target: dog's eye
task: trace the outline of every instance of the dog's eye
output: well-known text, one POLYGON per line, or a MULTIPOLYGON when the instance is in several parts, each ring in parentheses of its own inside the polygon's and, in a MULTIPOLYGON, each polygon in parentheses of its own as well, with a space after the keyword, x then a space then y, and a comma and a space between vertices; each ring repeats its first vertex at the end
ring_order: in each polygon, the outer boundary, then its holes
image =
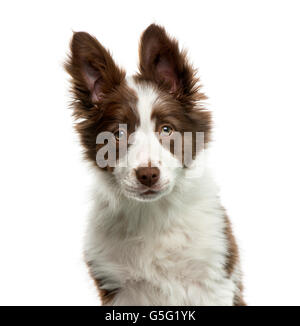
POLYGON ((122 129, 117 129, 119 130, 115 131, 114 135, 117 141, 121 140, 122 139, 126 136, 126 131, 122 129))
POLYGON ((161 127, 160 131, 160 135, 166 137, 166 136, 170 136, 173 132, 173 128, 171 126, 165 125, 161 127))

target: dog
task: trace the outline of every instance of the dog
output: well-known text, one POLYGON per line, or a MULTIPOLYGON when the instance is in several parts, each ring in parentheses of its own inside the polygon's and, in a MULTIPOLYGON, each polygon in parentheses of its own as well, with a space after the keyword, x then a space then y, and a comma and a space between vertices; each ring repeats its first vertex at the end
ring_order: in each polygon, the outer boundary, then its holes
POLYGON ((188 61, 186 52, 180 49, 176 40, 168 35, 163 27, 152 24, 142 34, 139 47, 139 73, 128 77, 122 69, 116 65, 110 53, 92 36, 85 32, 74 32, 70 47, 70 53, 65 64, 66 71, 71 75, 72 108, 85 157, 92 167, 94 180, 93 201, 85 242, 85 257, 90 273, 96 284, 102 304, 111 306, 152 305, 202 306, 207 305, 244 305, 238 249, 229 220, 218 196, 218 189, 209 170, 205 156, 211 139, 211 113, 204 108, 203 101, 207 98, 202 92, 196 72, 188 61), (202 135, 202 145, 198 147, 196 134, 202 135), (179 135, 181 142, 175 146, 175 135, 179 135), (185 151, 189 152, 190 158, 184 163, 185 151))

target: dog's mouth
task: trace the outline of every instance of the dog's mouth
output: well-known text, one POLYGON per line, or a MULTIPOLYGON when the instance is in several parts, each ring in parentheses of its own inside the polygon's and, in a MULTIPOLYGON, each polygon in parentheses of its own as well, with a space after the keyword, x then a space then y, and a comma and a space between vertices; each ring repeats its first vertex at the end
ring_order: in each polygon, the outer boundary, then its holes
POLYGON ((166 193, 168 188, 168 183, 164 185, 159 187, 151 188, 143 188, 143 189, 131 187, 126 187, 125 191, 125 195, 128 197, 136 199, 136 200, 145 201, 155 200, 161 197, 162 197, 162 195, 166 193))
POLYGON ((152 190, 149 190, 147 191, 141 194, 146 195, 156 194, 156 192, 152 190))
POLYGON ((156 190, 149 189, 149 190, 144 191, 139 193, 139 197, 147 200, 150 199, 154 199, 159 196, 160 196, 160 195, 163 191, 162 189, 156 190))

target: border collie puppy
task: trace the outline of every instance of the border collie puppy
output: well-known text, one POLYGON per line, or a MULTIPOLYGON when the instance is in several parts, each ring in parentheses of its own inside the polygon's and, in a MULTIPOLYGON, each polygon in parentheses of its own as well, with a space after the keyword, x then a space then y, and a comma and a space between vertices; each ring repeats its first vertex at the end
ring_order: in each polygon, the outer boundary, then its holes
POLYGON ((92 36, 84 32, 74 33, 69 57, 65 65, 67 72, 71 75, 74 115, 77 121, 76 127, 85 151, 85 156, 91 163, 94 174, 93 205, 90 216, 85 245, 85 257, 91 274, 99 291, 102 304, 107 305, 244 305, 237 247, 227 215, 219 200, 218 190, 207 168, 204 154, 210 140, 211 124, 211 114, 203 108, 201 101, 207 97, 201 92, 195 71, 187 60, 185 52, 179 49, 177 41, 169 36, 162 27, 152 24, 142 34, 139 50, 139 73, 129 77, 114 62, 109 52, 92 36), (183 160, 186 156, 188 151, 192 159, 183 160), (196 144, 202 138, 202 147, 196 144))

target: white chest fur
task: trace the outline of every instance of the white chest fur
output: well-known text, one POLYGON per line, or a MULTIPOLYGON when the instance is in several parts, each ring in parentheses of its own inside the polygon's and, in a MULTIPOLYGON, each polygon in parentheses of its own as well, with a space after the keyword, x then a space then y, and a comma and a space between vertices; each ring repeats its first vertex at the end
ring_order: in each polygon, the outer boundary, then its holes
POLYGON ((227 277, 224 267, 227 251, 227 240, 224 233, 224 213, 217 198, 215 185, 209 183, 209 178, 203 177, 200 185, 193 181, 192 187, 197 189, 175 189, 170 197, 154 203, 135 203, 118 197, 119 203, 110 192, 101 193, 101 199, 95 201, 88 230, 85 250, 87 260, 90 264, 94 278, 101 280, 101 286, 108 291, 118 289, 118 293, 114 299, 113 304, 120 305, 232 305, 236 287, 234 281, 227 277))

